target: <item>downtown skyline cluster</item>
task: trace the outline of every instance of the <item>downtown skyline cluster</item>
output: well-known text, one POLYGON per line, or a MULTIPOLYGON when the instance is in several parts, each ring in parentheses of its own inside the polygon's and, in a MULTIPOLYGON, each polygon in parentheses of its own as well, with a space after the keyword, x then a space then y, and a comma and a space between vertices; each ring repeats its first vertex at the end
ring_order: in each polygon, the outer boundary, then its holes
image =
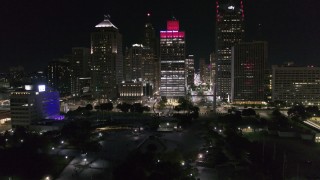
MULTIPOLYGON (((6 72, 10 66, 23 65, 27 71, 41 70, 52 59, 61 57, 70 52, 70 47, 90 47, 89 34, 104 13, 110 13, 112 21, 116 24, 124 38, 124 47, 139 42, 145 21, 147 11, 152 13, 152 21, 157 33, 165 28, 165 22, 172 14, 179 20, 187 34, 187 50, 196 57, 196 61, 200 58, 209 58, 209 54, 214 50, 215 19, 216 9, 214 0, 207 0, 196 3, 173 1, 150 2, 143 0, 132 2, 121 1, 113 2, 96 0, 92 2, 73 3, 69 2, 58 3, 49 0, 45 3, 29 2, 15 3, 11 1, 4 2, 1 11, 3 34, 1 43, 2 51, 0 58, 3 62, 0 72, 6 72)), ((261 24, 263 37, 269 42, 270 63, 275 64, 280 64, 287 61, 293 61, 299 64, 306 65, 310 64, 317 65, 318 54, 317 50, 319 42, 316 36, 320 28, 316 21, 318 14, 316 8, 319 2, 315 1, 306 3, 296 0, 286 0, 279 2, 274 2, 269 0, 257 1, 246 0, 244 4, 247 41, 255 39, 257 30, 261 24)))

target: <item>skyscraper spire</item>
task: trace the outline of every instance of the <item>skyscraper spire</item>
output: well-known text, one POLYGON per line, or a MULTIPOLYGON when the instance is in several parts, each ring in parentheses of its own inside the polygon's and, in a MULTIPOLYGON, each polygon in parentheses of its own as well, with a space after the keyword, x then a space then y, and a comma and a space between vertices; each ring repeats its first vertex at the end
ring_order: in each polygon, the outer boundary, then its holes
POLYGON ((108 20, 112 17, 108 14, 104 15, 104 20, 108 20))
POLYGON ((116 29, 119 29, 117 27, 110 22, 110 15, 108 14, 106 15, 104 15, 104 20, 102 22, 95 26, 95 27, 99 28, 104 27, 112 27, 116 29))

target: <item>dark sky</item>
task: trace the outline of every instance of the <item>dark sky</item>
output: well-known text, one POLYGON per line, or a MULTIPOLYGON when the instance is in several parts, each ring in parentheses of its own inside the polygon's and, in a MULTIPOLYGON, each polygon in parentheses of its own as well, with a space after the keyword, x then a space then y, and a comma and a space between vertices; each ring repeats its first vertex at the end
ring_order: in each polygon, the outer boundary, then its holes
MULTIPOLYGON (((0 71, 6 71, 9 66, 22 65, 28 71, 39 70, 46 66, 47 62, 71 52, 71 48, 81 46, 90 47, 90 32, 93 31, 95 25, 102 21, 104 14, 111 14, 111 20, 119 29, 123 37, 124 45, 128 46, 134 43, 140 43, 147 12, 152 12, 152 21, 157 31, 166 29, 166 20, 173 15, 179 20, 181 29, 186 31, 187 41, 187 54, 194 54, 197 60, 201 57, 209 59, 209 55, 214 49, 215 4, 215 0, 191 0, 187 1, 177 0, 94 0, 87 1, 81 0, 1 0, 0 11, 0 19, 1 23, 0 30, 0 58, 1 62, 0 71)), ((298 64, 319 64, 320 56, 320 0, 244 0, 246 28, 246 37, 248 41, 256 39, 257 35, 258 24, 262 24, 262 35, 269 43, 269 64, 281 63, 287 61, 294 61, 298 64)))

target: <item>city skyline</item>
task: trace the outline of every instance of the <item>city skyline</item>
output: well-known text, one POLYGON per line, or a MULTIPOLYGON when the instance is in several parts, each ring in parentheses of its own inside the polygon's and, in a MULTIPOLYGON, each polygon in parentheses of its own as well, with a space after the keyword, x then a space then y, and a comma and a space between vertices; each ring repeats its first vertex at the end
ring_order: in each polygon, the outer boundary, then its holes
MULTIPOLYGON (((25 2, 5 1, 0 9, 0 16, 4 18, 2 22, 1 49, 0 58, 2 62, 1 72, 6 71, 9 66, 23 65, 27 71, 42 70, 51 61, 55 58, 60 58, 67 54, 71 54, 72 47, 90 47, 90 33, 96 24, 102 20, 104 14, 110 14, 112 22, 118 27, 120 32, 124 37, 123 45, 129 47, 133 44, 142 42, 144 25, 147 20, 146 13, 151 12, 151 21, 155 28, 156 33, 165 28, 167 19, 174 16, 179 20, 183 31, 187 33, 187 54, 194 54, 196 63, 201 58, 205 58, 208 63, 210 53, 214 50, 215 38, 215 0, 205 0, 198 4, 190 2, 174 1, 151 2, 143 0, 133 2, 129 1, 110 2, 97 0, 93 2, 80 1, 74 2, 60 2, 48 0, 45 4, 38 1, 25 2)), ((279 2, 272 0, 264 0, 260 1, 246 0, 244 4, 245 19, 247 42, 256 39, 258 26, 262 24, 262 34, 269 43, 270 55, 270 64, 277 64, 292 60, 298 64, 317 64, 318 55, 317 50, 320 43, 317 34, 320 30, 320 26, 317 22, 317 8, 318 1, 313 0, 303 3, 296 0, 286 0, 279 2)))

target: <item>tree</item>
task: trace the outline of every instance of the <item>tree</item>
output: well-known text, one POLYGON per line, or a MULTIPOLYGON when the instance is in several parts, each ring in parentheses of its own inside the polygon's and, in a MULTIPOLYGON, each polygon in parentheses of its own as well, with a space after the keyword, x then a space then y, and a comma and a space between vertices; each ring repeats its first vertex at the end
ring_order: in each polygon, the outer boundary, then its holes
POLYGON ((159 103, 158 102, 159 106, 159 109, 164 109, 166 105, 167 101, 167 98, 166 97, 162 97, 159 103))
POLYGON ((131 106, 130 111, 132 112, 143 113, 144 109, 141 103, 135 103, 131 106))
POLYGON ((113 107, 113 103, 109 102, 107 103, 102 103, 100 106, 100 108, 101 110, 112 111, 113 107))
POLYGON ((89 111, 93 110, 93 106, 91 104, 87 104, 85 108, 87 108, 85 109, 89 111))
POLYGON ((304 118, 308 117, 307 116, 306 109, 303 104, 299 103, 296 104, 290 108, 289 108, 287 113, 288 113, 289 116, 298 116, 304 118))
POLYGON ((242 115, 245 116, 252 116, 256 115, 256 113, 254 109, 250 108, 246 109, 243 109, 242 111, 242 115))
POLYGON ((115 107, 118 109, 122 111, 123 112, 127 113, 131 107, 133 105, 124 102, 124 103, 119 104, 115 107))

